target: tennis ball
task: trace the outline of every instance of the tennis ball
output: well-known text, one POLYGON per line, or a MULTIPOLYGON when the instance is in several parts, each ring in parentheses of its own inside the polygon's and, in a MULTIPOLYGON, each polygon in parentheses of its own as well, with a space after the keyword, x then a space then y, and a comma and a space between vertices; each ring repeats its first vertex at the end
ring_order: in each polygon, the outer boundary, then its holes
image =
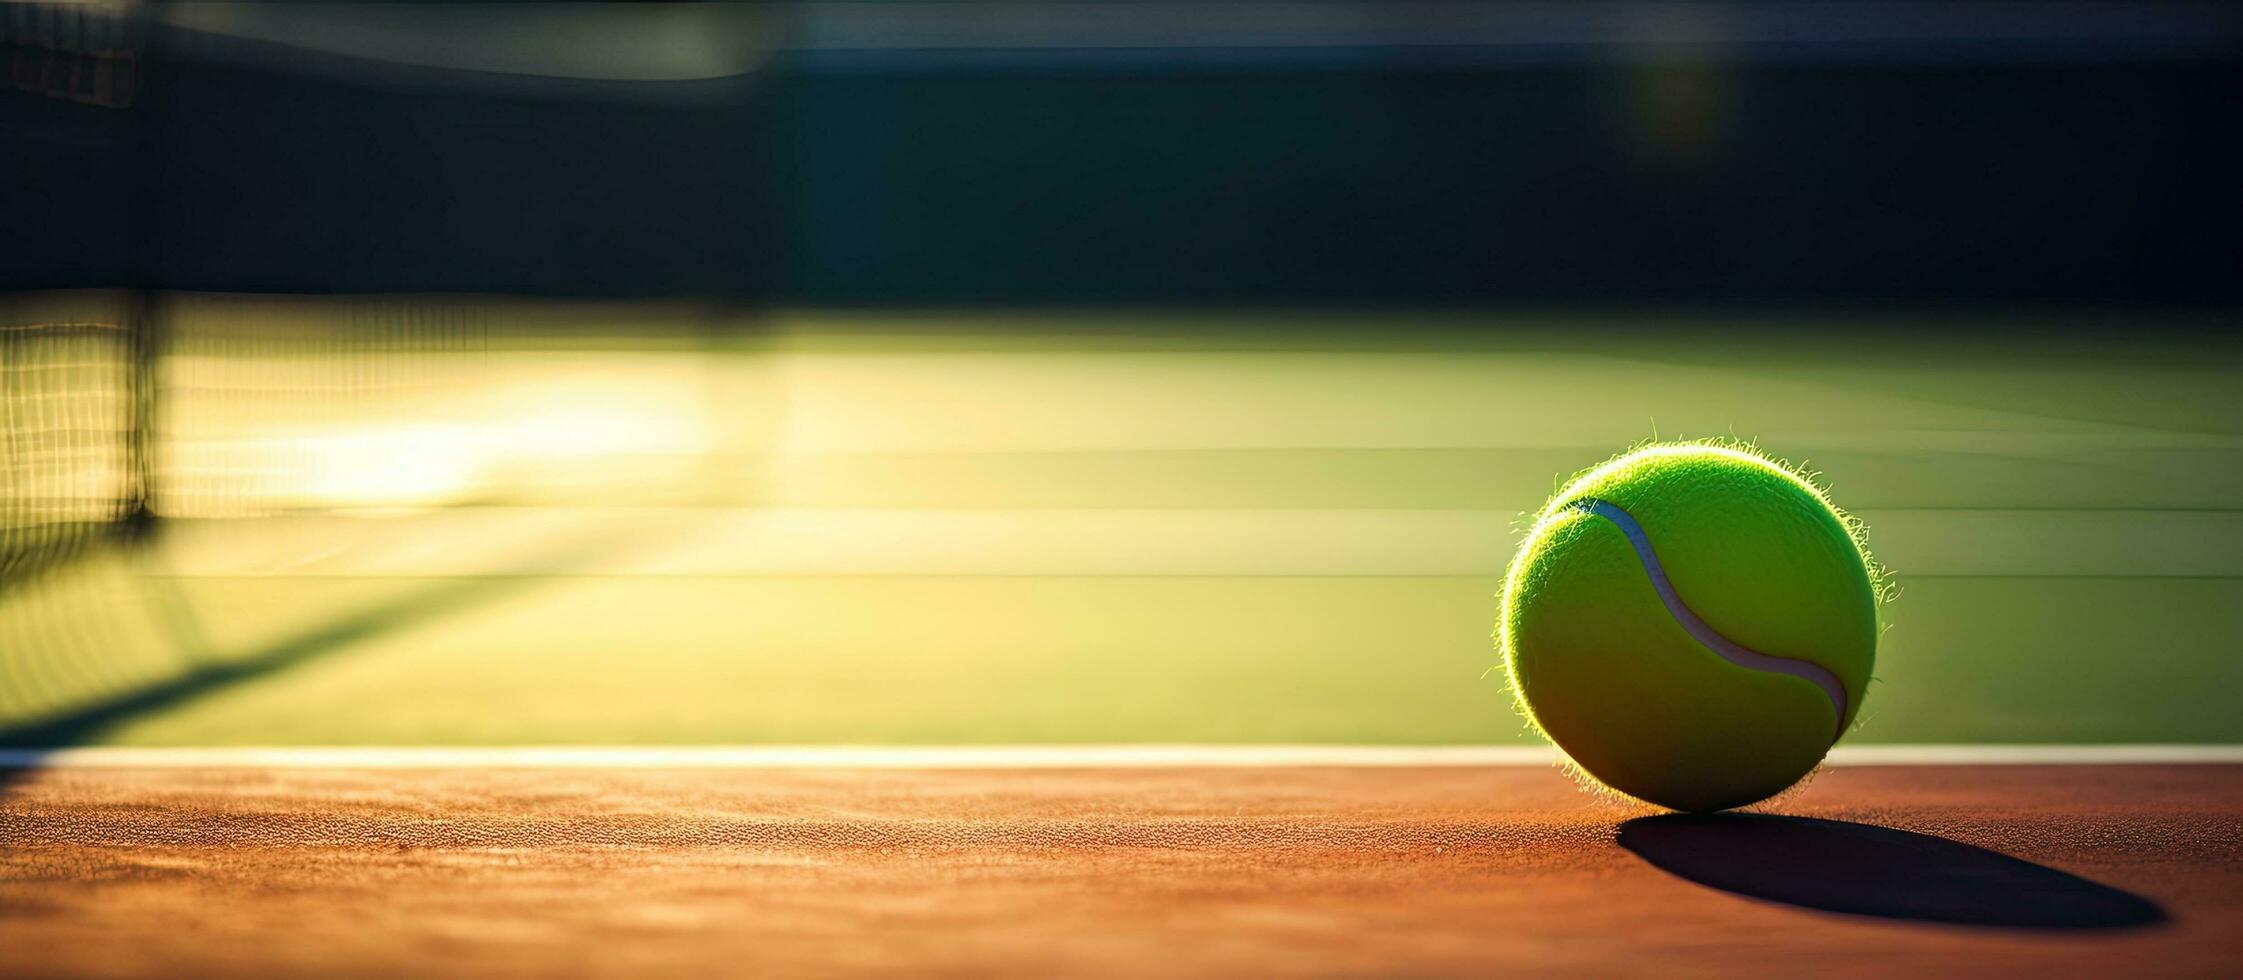
POLYGON ((1879 631, 1880 573, 1860 540, 1859 525, 1836 508, 1813 481, 1748 447, 1719 443, 1648 444, 1585 472, 1560 489, 1541 511, 1508 572, 1496 636, 1515 695, 1528 716, 1586 775, 1607 787, 1659 806, 1688 811, 1720 810, 1761 801, 1789 787, 1814 769, 1857 715, 1870 677, 1879 631))

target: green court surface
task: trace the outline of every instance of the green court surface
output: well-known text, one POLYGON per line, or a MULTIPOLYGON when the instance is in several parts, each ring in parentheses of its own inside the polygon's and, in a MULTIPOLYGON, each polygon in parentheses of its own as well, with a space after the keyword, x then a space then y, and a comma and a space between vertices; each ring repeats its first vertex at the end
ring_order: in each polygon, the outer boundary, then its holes
MULTIPOLYGON (((2233 386, 2243 347, 2141 320, 1660 318, 957 313, 937 316, 794 314, 726 342, 624 315, 567 339, 494 343, 466 367, 435 364, 443 383, 370 414, 303 415, 273 401, 181 408, 166 454, 183 485, 285 448, 324 460, 298 500, 245 517, 186 498, 154 550, 86 562, 0 600, 0 715, 16 744, 247 745, 1160 742, 1527 743, 1488 643, 1500 579, 1524 515, 1566 476, 1645 438, 1739 437, 1822 474, 1895 576, 1875 682, 1850 742, 2238 742, 2243 720, 2227 703, 2243 677, 2243 397, 2233 386)), ((189 381, 245 369, 238 358, 175 364, 189 381)))

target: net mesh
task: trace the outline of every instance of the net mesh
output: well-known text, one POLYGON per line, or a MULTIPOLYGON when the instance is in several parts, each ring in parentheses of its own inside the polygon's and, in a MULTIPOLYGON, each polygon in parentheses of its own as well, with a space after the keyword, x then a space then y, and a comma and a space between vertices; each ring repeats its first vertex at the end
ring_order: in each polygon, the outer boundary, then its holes
POLYGON ((143 527, 147 501, 142 461, 150 392, 141 319, 128 295, 108 291, 0 296, 0 722, 10 732, 17 724, 124 694, 181 669, 191 645, 166 639, 160 618, 149 615, 149 580, 139 574, 126 543, 143 527))
POLYGON ((483 399, 488 390, 489 305, 479 300, 447 297, 309 298, 207 295, 170 297, 164 313, 166 342, 159 369, 162 403, 156 508, 164 518, 246 518, 297 512, 459 504, 483 491, 474 472, 486 447, 483 399))
POLYGON ((213 609, 194 593, 196 554, 247 555, 233 567, 270 571, 397 536, 384 522, 348 516, 467 503, 490 487, 473 479, 488 449, 478 405, 486 393, 487 302, 443 297, 301 298, 86 291, 0 296, 0 704, 0 742, 54 746, 96 737, 141 702, 279 652, 336 611, 296 596, 269 610, 257 603, 213 609))
POLYGON ((0 585, 13 585, 83 553, 131 522, 144 503, 135 471, 143 390, 137 343, 122 299, 114 296, 24 296, 0 305, 0 446, 0 585))

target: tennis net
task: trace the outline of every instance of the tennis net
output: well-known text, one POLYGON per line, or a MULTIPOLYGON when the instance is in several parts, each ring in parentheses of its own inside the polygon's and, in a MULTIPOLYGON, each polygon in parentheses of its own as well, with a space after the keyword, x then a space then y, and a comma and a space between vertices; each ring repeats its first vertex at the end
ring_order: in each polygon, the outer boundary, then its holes
POLYGON ((83 553, 121 531, 136 526, 148 511, 142 452, 151 394, 143 355, 144 345, 125 297, 115 293, 62 293, 12 297, 0 302, 0 448, 0 587, 10 587, 83 553))
POLYGON ((199 552, 248 550, 274 568, 398 533, 380 521, 348 520, 348 514, 454 504, 486 488, 470 481, 487 446, 474 407, 490 390, 482 374, 487 302, 450 297, 300 298, 86 291, 0 295, 0 741, 46 745, 77 741, 125 716, 133 704, 255 660, 336 611, 300 597, 254 617, 203 611, 176 559, 182 534, 199 552))

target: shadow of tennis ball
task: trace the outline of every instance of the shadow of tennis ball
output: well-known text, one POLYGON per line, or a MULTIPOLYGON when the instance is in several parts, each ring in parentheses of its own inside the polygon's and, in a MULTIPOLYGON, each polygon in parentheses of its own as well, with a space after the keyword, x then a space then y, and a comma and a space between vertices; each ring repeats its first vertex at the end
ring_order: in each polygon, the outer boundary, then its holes
POLYGON ((1762 814, 1665 814, 1628 820, 1618 828, 1617 843, 1655 867, 1695 883, 1752 898, 1830 912, 1894 919, 1988 927, 2057 930, 2132 928, 2158 924, 2169 918, 2157 902, 2050 867, 1941 837, 1857 823, 1762 814))

